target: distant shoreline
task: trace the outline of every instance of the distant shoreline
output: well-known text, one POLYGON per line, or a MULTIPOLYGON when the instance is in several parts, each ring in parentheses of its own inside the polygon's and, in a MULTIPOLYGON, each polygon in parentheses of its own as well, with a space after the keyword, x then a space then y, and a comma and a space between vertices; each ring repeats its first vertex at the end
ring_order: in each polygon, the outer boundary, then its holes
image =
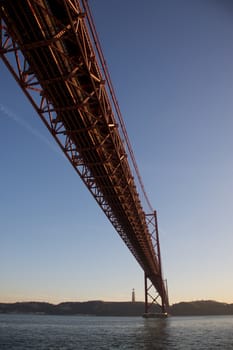
MULTIPOLYGON (((144 312, 144 302, 115 302, 93 301, 89 301, 85 302, 64 302, 56 305, 54 304, 43 302, 27 302, 5 303, 0 303, 0 314, 26 314, 49 315, 72 315, 81 316, 85 315, 94 316, 141 316, 144 312)), ((199 316, 222 315, 233 315, 233 304, 228 304, 209 300, 205 301, 182 302, 174 304, 169 307, 168 313, 172 316, 199 316)), ((154 307, 153 312, 158 312, 159 308, 154 307)))

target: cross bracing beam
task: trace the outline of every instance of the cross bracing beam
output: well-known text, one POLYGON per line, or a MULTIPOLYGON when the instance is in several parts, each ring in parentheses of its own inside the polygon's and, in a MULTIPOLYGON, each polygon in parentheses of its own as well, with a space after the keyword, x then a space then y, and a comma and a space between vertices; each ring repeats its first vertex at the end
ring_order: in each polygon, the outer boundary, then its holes
POLYGON ((111 100, 108 94, 104 77, 96 57, 97 53, 88 30, 84 9, 78 0, 5 0, 1 1, 0 17, 1 21, 0 52, 1 57, 12 74, 63 151, 66 156, 110 221, 135 257, 158 292, 160 297, 164 299, 164 287, 161 273, 161 262, 158 257, 137 190, 121 135, 121 131, 115 118, 111 100))

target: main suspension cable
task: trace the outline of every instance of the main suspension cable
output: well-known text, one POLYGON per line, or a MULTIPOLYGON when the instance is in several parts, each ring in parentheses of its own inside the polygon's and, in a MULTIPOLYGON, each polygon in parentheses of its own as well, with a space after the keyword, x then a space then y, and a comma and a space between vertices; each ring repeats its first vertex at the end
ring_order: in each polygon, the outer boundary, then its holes
POLYGON ((82 4, 86 15, 89 27, 94 41, 95 47, 97 51, 100 63, 105 77, 115 110, 117 114, 117 118, 120 124, 121 128, 127 147, 137 177, 147 204, 151 212, 153 212, 153 208, 150 202, 144 186, 134 154, 132 148, 125 125, 123 119, 119 106, 114 90, 110 75, 107 66, 103 53, 96 29, 91 11, 87 0, 82 0, 82 4))

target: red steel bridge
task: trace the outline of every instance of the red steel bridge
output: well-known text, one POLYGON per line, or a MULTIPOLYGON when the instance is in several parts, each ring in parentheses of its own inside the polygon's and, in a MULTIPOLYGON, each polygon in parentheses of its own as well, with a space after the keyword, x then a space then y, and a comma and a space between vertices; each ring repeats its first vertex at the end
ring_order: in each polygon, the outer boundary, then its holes
POLYGON ((145 312, 149 314, 151 305, 156 302, 160 305, 163 314, 168 306, 168 298, 167 289, 162 274, 157 218, 156 212, 152 209, 144 188, 127 134, 98 38, 90 9, 86 0, 0 0, 0 56, 37 112, 80 177, 142 268, 145 274, 145 312), (137 190, 136 183, 141 188, 152 214, 145 214, 137 190))

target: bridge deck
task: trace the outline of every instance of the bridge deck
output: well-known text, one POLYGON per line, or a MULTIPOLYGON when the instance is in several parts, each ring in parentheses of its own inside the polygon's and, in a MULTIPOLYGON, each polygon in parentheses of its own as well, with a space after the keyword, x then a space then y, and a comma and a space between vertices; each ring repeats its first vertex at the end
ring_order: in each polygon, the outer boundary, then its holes
POLYGON ((4 2, 1 11, 2 24, 1 31, 5 30, 9 37, 7 41, 2 39, 1 55, 7 65, 47 126, 86 185, 139 263, 161 296, 166 294, 161 274, 158 257, 155 251, 142 206, 136 188, 124 145, 121 138, 120 129, 114 116, 114 112, 93 41, 86 24, 84 10, 79 1, 47 0, 9 0, 4 2), (6 57, 10 51, 14 52, 17 62, 16 67, 12 67, 12 63, 6 57), (38 92, 37 97, 31 95, 29 91, 38 92), (21 54, 23 54, 23 65, 21 54))

